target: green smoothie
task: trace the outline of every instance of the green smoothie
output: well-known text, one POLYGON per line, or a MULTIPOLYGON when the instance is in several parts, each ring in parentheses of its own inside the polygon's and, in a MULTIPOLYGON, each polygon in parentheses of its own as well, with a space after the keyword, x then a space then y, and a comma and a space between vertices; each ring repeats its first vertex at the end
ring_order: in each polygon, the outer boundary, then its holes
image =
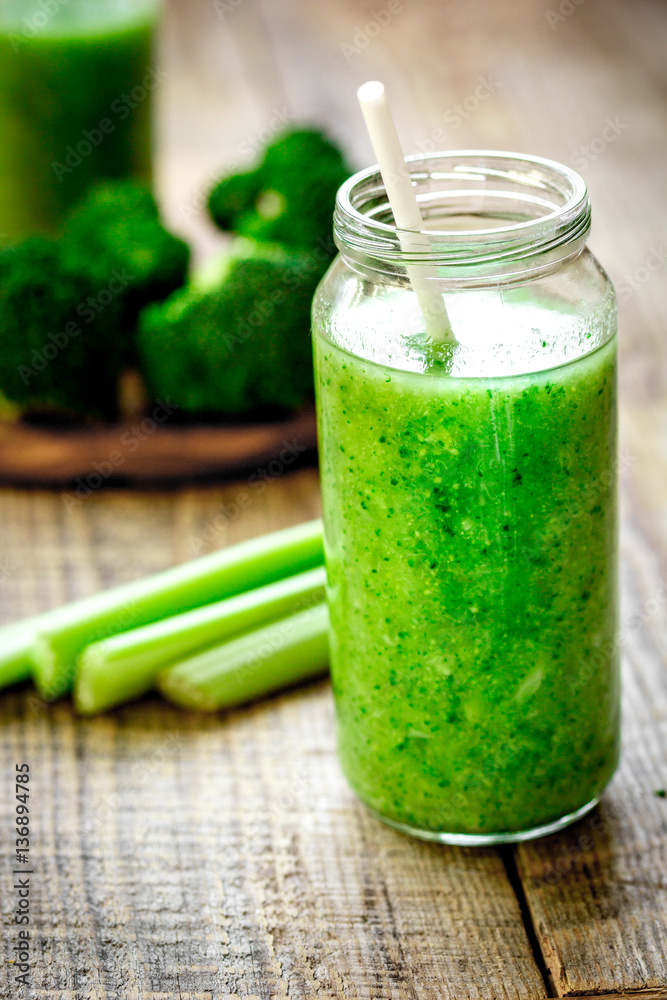
MULTIPOLYGON (((362 800, 386 819, 416 832, 480 835, 533 830, 581 810, 602 792, 617 764, 619 695, 616 656, 616 338, 578 359, 526 375, 498 354, 497 369, 520 372, 493 377, 456 375, 456 365, 417 356, 406 340, 384 364, 364 359, 358 342, 348 352, 318 331, 316 303, 315 351, 326 548, 332 628, 332 674, 336 699, 340 756, 347 778, 362 800)), ((548 348, 536 329, 535 351, 548 348)))
POLYGON ((4 140, 0 146, 0 233, 5 241, 35 231, 55 230, 69 207, 98 179, 130 176, 151 177, 151 96, 160 79, 154 65, 152 42, 156 5, 148 0, 32 0, 28 3, 6 0, 0 3, 0 131, 4 140))

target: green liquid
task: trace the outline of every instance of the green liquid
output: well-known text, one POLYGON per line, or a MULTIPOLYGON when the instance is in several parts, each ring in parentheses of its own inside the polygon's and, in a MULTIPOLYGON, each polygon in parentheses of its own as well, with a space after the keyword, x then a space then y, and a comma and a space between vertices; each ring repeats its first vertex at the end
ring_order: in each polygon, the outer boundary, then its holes
POLYGON ((497 378, 464 378, 396 370, 354 357, 317 335, 315 344, 326 551, 332 624, 332 674, 336 699, 340 758, 347 778, 362 800, 384 817, 417 831, 481 835, 528 830, 566 817, 598 796, 617 767, 619 694, 616 643, 616 340, 581 359, 546 372, 497 378))
POLYGON ((151 178, 151 98, 158 81, 151 49, 155 16, 153 4, 75 3, 71 0, 49 0, 57 14, 48 18, 46 1, 35 3, 23 17, 8 17, 6 2, 0 9, 0 237, 6 241, 34 231, 55 231, 72 204, 77 201, 92 183, 101 179, 133 176, 151 178))

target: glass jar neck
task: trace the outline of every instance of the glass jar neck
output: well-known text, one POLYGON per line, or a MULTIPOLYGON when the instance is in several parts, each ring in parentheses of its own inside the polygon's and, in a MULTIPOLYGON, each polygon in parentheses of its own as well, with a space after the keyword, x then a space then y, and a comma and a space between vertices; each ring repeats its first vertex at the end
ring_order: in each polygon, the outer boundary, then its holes
POLYGON ((554 161, 512 153, 485 151, 451 151, 408 157, 407 166, 424 221, 423 236, 415 240, 415 233, 396 228, 378 166, 357 173, 339 189, 334 219, 334 237, 341 254, 351 267, 375 281, 405 280, 408 266, 429 266, 432 276, 445 283, 473 285, 521 280, 551 271, 582 252, 590 229, 591 211, 586 185, 575 171, 554 161))

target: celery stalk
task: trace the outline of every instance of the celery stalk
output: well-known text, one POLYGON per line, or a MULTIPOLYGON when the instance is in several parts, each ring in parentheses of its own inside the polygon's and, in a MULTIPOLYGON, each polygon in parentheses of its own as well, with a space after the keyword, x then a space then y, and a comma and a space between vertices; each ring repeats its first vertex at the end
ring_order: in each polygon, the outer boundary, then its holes
POLYGON ((29 679, 31 674, 31 665, 30 654, 36 630, 44 619, 44 615, 37 615, 8 625, 0 629, 0 689, 29 679))
POLYGON ((158 682, 160 690, 173 703, 190 709, 212 711, 241 704, 325 672, 328 664, 328 611, 325 602, 243 635, 174 665, 161 673, 158 682))
POLYGON ((37 631, 31 654, 34 678, 43 696, 51 700, 71 690, 76 662, 84 647, 94 642, 222 599, 320 565, 323 561, 321 521, 316 520, 241 543, 162 572, 91 596, 50 613, 47 623, 37 631))
POLYGON ((152 689, 159 670, 200 650, 219 644, 224 640, 324 600, 325 567, 318 567, 227 599, 102 640, 87 647, 80 658, 75 683, 75 703, 78 711, 85 714, 96 713, 134 698, 152 689))

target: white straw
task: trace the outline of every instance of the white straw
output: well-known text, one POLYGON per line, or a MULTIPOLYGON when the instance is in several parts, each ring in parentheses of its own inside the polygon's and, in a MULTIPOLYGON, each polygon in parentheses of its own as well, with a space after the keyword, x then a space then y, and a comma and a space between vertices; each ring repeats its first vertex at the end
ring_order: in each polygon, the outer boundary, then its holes
MULTIPOLYGON (((423 233, 423 221, 393 119, 387 101, 384 85, 377 81, 368 81, 358 89, 357 96, 386 190, 389 202, 398 230, 410 230, 410 236, 401 233, 399 237, 403 251, 407 252, 430 247, 430 241, 427 234, 423 233)), ((456 342, 442 296, 433 280, 438 275, 433 265, 408 265, 407 270, 408 278, 415 292, 429 337, 435 342, 456 342)))

